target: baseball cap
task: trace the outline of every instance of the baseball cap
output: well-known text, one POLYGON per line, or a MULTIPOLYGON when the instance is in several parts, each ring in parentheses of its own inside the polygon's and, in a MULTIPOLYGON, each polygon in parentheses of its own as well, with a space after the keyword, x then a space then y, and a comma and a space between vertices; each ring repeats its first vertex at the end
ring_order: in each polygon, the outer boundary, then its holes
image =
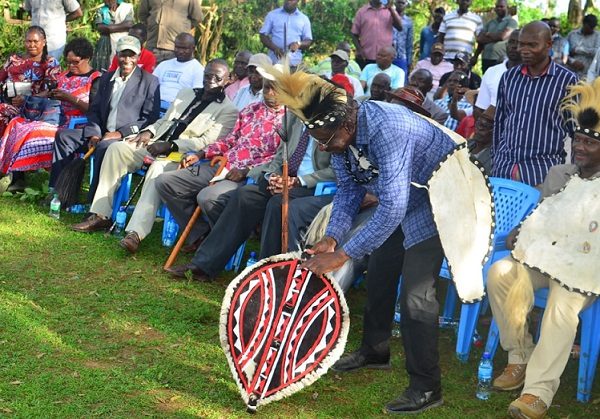
POLYGON ((430 54, 437 53, 445 54, 444 53, 445 51, 444 46, 442 43, 434 43, 431 48, 430 54))
POLYGON ((246 67, 252 66, 257 67, 262 67, 266 64, 268 65, 272 65, 272 61, 268 55, 263 53, 258 53, 251 56, 246 67))
POLYGON ((135 37, 128 35, 122 37, 117 41, 116 52, 121 52, 125 50, 132 50, 135 54, 139 54, 141 50, 140 41, 135 37))
POLYGON ((349 62, 349 57, 346 51, 339 49, 338 49, 331 54, 330 57, 336 56, 346 62, 349 62))
MULTIPOLYGON (((276 80, 275 79, 275 77, 268 73, 264 68, 260 66, 256 66, 256 70, 263 78, 272 81, 276 80)), ((278 63, 272 66, 272 71, 283 73, 284 68, 283 65, 282 65, 278 63)))
POLYGON ((457 53, 456 54, 454 60, 458 60, 468 64, 470 61, 470 55, 467 53, 463 52, 459 52, 457 53))

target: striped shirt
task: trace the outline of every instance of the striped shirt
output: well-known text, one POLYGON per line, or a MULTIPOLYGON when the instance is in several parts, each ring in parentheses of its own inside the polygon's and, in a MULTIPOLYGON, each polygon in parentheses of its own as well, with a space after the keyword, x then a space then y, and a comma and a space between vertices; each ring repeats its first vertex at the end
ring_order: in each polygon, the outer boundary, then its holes
POLYGON ((461 15, 456 11, 446 14, 440 26, 439 33, 445 33, 444 41, 445 51, 444 58, 448 60, 454 59, 457 52, 465 52, 471 55, 475 42, 476 36, 482 31, 483 25, 482 21, 479 15, 471 12, 467 12, 461 15))
POLYGON ((404 107, 377 101, 366 101, 361 104, 357 117, 356 148, 362 151, 371 163, 378 168, 379 174, 364 185, 354 181, 352 175, 365 179, 365 172, 358 169, 356 160, 350 151, 340 154, 332 154, 331 163, 336 175, 338 187, 333 203, 332 213, 326 234, 341 244, 352 223, 367 190, 378 197, 379 205, 366 225, 342 246, 344 250, 351 258, 358 258, 370 253, 382 245, 401 223, 405 238, 404 247, 409 248, 431 237, 437 235, 427 191, 413 186, 411 182, 425 185, 438 165, 455 147, 455 143, 441 130, 404 107), (351 172, 346 167, 346 155, 350 164, 351 172))
MULTIPOLYGON (((448 116, 443 125, 455 132, 457 127, 458 127, 459 121, 453 118, 450 114, 450 108, 451 96, 447 95, 445 98, 438 99, 433 102, 442 109, 448 116)), ((472 105, 463 97, 457 103, 457 109, 465 111, 467 116, 472 115, 473 109, 472 105)))
POLYGON ((537 185, 542 183, 550 167, 564 162, 566 154, 564 148, 566 136, 573 137, 575 125, 573 121, 568 121, 568 116, 562 114, 559 108, 562 100, 566 96, 568 86, 578 82, 575 74, 561 65, 551 61, 545 73, 536 77, 528 76, 526 65, 514 66, 502 75, 498 91, 492 151, 493 161, 493 176, 511 179, 515 166, 519 171, 521 181, 530 185, 537 185))

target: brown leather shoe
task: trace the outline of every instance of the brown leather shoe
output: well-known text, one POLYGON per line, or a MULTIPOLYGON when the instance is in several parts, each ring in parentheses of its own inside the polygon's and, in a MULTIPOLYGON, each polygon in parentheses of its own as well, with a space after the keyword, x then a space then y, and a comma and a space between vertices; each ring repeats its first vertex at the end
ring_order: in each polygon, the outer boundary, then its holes
POLYGON ((83 232, 89 232, 102 231, 107 229, 111 226, 112 222, 109 218, 102 218, 96 214, 92 214, 82 222, 75 224, 71 227, 74 231, 83 232))
POLYGON ((141 242, 138 234, 134 231, 130 231, 119 243, 119 245, 130 253, 134 255, 137 251, 141 242))
POLYGON ((545 417, 549 407, 537 396, 530 394, 522 394, 518 399, 512 402, 509 406, 508 413, 512 418, 523 419, 541 419, 545 417))
POLYGON ((523 386, 525 377, 526 368, 527 364, 508 364, 505 368, 501 375, 496 378, 493 382, 492 385, 494 389, 504 391, 508 391, 517 389, 523 386))
POLYGON ((207 282, 211 281, 211 277, 202 270, 191 264, 187 264, 183 265, 173 266, 164 270, 169 273, 173 276, 179 278, 187 278, 186 274, 189 270, 193 279, 202 282, 207 282))

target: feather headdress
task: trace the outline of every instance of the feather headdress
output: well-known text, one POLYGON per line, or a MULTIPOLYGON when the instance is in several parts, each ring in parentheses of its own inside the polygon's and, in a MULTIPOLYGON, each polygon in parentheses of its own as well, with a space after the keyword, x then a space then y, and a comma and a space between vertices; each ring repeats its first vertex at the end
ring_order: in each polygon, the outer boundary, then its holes
POLYGON ((577 126, 576 131, 584 134, 592 138, 600 140, 600 77, 590 82, 583 82, 569 87, 569 92, 565 98, 562 106, 563 110, 570 112, 575 120, 577 126))
POLYGON ((289 66, 284 64, 283 66, 263 66, 260 73, 267 79, 272 80, 278 102, 284 105, 302 120, 309 129, 318 128, 329 125, 337 125, 345 116, 348 103, 348 95, 345 90, 316 75, 307 73, 301 70, 291 72, 289 66))

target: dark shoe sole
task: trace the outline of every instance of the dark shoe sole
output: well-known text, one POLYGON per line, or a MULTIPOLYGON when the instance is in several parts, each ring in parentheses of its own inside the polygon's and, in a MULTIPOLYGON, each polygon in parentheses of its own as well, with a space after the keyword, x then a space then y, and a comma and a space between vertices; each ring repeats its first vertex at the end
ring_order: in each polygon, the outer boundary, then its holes
POLYGON ((354 368, 344 369, 339 369, 335 368, 335 365, 330 368, 332 370, 336 372, 347 372, 356 371, 365 368, 369 369, 382 370, 387 370, 391 369, 391 362, 386 362, 388 363, 374 363, 362 365, 354 368))
POLYGON ((418 414, 430 409, 443 405, 443 399, 441 399, 437 401, 427 405, 417 410, 409 411, 396 411, 388 410, 387 408, 385 409, 388 414, 398 415, 413 414, 418 414))
POLYGON ((127 251, 131 254, 133 254, 137 253, 139 246, 136 248, 135 249, 129 246, 127 245, 129 244, 122 242, 124 241, 120 241, 119 244, 120 247, 127 251))

